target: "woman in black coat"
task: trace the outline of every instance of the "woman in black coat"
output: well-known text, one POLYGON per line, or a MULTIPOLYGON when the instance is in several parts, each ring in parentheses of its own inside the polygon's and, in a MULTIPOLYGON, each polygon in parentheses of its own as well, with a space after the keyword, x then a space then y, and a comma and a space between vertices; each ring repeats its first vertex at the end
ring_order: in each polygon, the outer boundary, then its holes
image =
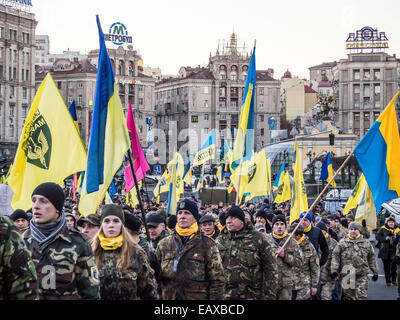
POLYGON ((396 277, 397 279, 396 271, 397 268, 395 263, 393 261, 396 254, 396 245, 395 241, 397 233, 400 231, 396 224, 395 218, 391 216, 386 219, 385 225, 380 229, 376 235, 376 239, 378 242, 379 253, 378 256, 382 261, 384 266, 384 270, 387 287, 392 284, 397 286, 396 277))

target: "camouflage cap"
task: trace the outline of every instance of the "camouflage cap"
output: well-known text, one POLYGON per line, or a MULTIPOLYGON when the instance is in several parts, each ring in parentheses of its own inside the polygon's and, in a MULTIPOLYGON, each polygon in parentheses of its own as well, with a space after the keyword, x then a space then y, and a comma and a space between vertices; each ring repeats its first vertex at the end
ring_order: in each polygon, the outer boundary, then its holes
POLYGON ((77 222, 77 226, 82 227, 84 222, 86 222, 95 226, 100 226, 100 216, 96 214, 91 214, 86 217, 84 217, 82 216, 77 222))

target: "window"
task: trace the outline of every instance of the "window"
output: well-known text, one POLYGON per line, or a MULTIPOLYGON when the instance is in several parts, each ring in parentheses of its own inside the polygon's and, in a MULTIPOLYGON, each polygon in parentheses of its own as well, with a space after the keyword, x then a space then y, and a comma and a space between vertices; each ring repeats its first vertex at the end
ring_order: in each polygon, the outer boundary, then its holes
POLYGON ((25 74, 25 70, 23 68, 21 71, 21 80, 24 81, 25 74))
POLYGON ((246 81, 247 77, 247 72, 243 72, 242 75, 242 80, 246 81))
POLYGON ((208 108, 208 100, 205 100, 204 103, 204 108, 208 108))
POLYGON ((83 88, 83 83, 84 82, 80 81, 78 83, 78 88, 83 88))
POLYGON ((220 80, 226 80, 226 75, 225 71, 220 71, 220 80))
POLYGON ((364 91, 363 94, 364 97, 370 97, 371 93, 370 89, 370 85, 364 85, 363 88, 364 91))
POLYGON ((363 72, 363 80, 368 81, 370 80, 370 70, 368 69, 364 69, 363 72))
POLYGON ((72 89, 73 87, 73 82, 72 81, 68 81, 68 89, 72 89))
POLYGON ((360 112, 359 114, 358 112, 353 114, 353 125, 354 129, 353 130, 354 134, 359 135, 360 133, 360 112))
POLYGON ((3 67, 4 66, 0 65, 0 79, 4 78, 3 77, 3 67))
POLYGON ((14 137, 14 126, 15 125, 11 124, 9 126, 9 137, 14 137))
POLYGON ((265 121, 264 120, 264 115, 259 115, 260 121, 261 122, 265 121))
POLYGON ((204 120, 209 120, 209 114, 204 114, 204 120))
POLYGON ((25 87, 22 88, 22 93, 23 99, 27 99, 27 88, 25 87))
POLYGON ((236 108, 237 106, 237 102, 235 101, 231 101, 230 104, 231 109, 232 108, 236 108))
POLYGON ((26 70, 26 74, 25 81, 29 81, 30 80, 29 75, 29 70, 26 70))
POLYGON ((17 50, 13 50, 12 55, 12 61, 15 62, 17 61, 17 50))
POLYGON ((143 98, 139 98, 138 101, 139 106, 143 106, 143 98))
POLYGON ((4 27, 0 27, 0 38, 4 38, 4 27))
POLYGON ((27 116, 27 114, 28 106, 26 104, 22 104, 22 116, 25 120, 27 116))
POLYGON ((3 59, 4 52, 4 48, 0 47, 0 59, 3 59))
POLYGON ((259 88, 259 95, 264 95, 264 88, 260 87, 262 88, 259 88))
POLYGON ((354 106, 355 108, 359 108, 360 106, 360 85, 358 84, 354 84, 353 86, 353 90, 354 106))
POLYGON ((10 98, 14 98, 15 93, 15 89, 14 86, 11 85, 10 88, 10 98))
POLYGON ((67 101, 69 105, 73 102, 73 99, 71 95, 68 95, 67 101))
POLYGON ((230 77, 232 81, 233 81, 237 80, 237 72, 231 72, 230 77))
POLYGON ((364 135, 366 134, 370 127, 370 113, 368 112, 369 113, 364 113, 364 135))
POLYGON ((18 41, 17 40, 17 31, 12 29, 9 29, 10 40, 18 41))
POLYGON ((259 103, 259 107, 260 109, 264 108, 264 103, 259 103))
POLYGON ((219 90, 219 96, 221 97, 225 97, 226 95, 226 87, 220 87, 219 90))
POLYGON ((380 80, 381 76, 380 78, 380 69, 374 69, 374 80, 380 80))
POLYGON ((221 108, 225 108, 226 106, 226 101, 224 100, 220 100, 219 103, 219 107, 221 108))
POLYGON ((26 53, 26 64, 29 65, 30 64, 29 53, 26 53))
POLYGON ((143 91, 143 85, 138 85, 138 91, 141 92, 143 91))
POLYGON ((57 84, 58 89, 61 90, 62 86, 62 82, 60 81, 58 81, 57 84))
POLYGON ((264 128, 261 128, 261 136, 264 136, 264 128))
POLYGON ((10 103, 9 106, 9 115, 10 117, 14 117, 15 103, 10 103))
POLYGON ((204 94, 208 94, 209 92, 208 88, 209 89, 208 87, 203 87, 203 92, 204 94))
POLYGON ((77 107, 78 106, 82 106, 82 103, 83 99, 82 95, 78 95, 77 107))
POLYGON ((353 80, 360 80, 360 70, 353 70, 353 80))

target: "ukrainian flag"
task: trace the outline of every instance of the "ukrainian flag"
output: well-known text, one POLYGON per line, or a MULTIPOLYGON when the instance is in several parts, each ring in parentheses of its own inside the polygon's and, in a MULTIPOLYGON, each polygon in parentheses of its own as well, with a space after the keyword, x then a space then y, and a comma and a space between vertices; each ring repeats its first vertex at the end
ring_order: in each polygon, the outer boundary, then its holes
POLYGON ((254 47, 252 56, 250 61, 248 74, 247 76, 245 90, 242 105, 239 121, 238 128, 233 150, 232 163, 232 169, 235 170, 239 165, 243 156, 242 161, 250 160, 253 156, 254 142, 254 125, 255 121, 254 98, 256 83, 255 47, 254 47))
MULTIPOLYGON (((323 164, 321 169, 320 180, 325 180, 328 182, 332 179, 333 175, 333 171, 331 158, 331 154, 330 151, 327 155, 325 162, 323 164)), ((334 180, 332 180, 331 185, 336 188, 336 184, 334 180)))
POLYGON ((274 182, 273 187, 273 191, 274 191, 278 190, 279 184, 280 186, 283 182, 284 174, 285 164, 285 160, 284 160, 279 172, 274 182))
POLYGON ((75 102, 74 100, 68 108, 69 111, 73 120, 73 122, 79 134, 79 127, 77 118, 75 102))
POLYGON ((198 151, 194 158, 193 165, 192 164, 193 167, 198 166, 205 163, 209 160, 214 159, 215 155, 216 134, 215 129, 209 136, 206 140, 202 146, 198 151))
POLYGON ((185 182, 189 185, 193 184, 192 183, 192 170, 191 165, 190 156, 187 152, 186 159, 186 161, 184 169, 184 171, 182 179, 185 182))
POLYGON ((376 209, 379 213, 383 203, 400 196, 400 139, 396 114, 395 103, 400 92, 398 92, 393 98, 375 122, 355 148, 354 154, 364 174, 373 197, 376 209))
POLYGON ((124 156, 130 147, 130 140, 125 118, 122 107, 110 59, 106 48, 103 34, 98 16, 96 16, 99 34, 100 46, 98 62, 98 70, 96 84, 94 104, 87 162, 87 167, 82 189, 82 193, 79 205, 79 210, 83 216, 95 212, 102 201, 115 174, 121 166, 124 156))

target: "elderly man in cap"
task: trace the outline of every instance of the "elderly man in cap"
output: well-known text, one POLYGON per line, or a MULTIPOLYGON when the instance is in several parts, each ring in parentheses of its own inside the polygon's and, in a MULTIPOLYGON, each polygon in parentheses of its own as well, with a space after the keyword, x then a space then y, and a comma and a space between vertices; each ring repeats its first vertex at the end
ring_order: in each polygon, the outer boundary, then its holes
POLYGON ((296 240, 288 235, 287 230, 287 224, 285 216, 280 213, 273 218, 272 225, 272 233, 266 235, 267 239, 273 246, 274 252, 277 256, 278 279, 277 300, 292 300, 292 292, 296 277, 299 276, 295 272, 295 267, 300 268, 303 263, 303 260, 300 254, 301 250, 296 240), (285 247, 283 247, 287 240, 288 241, 285 247))
POLYGON ((65 215, 63 211, 64 197, 63 189, 55 183, 47 182, 36 187, 31 196, 33 217, 30 222, 30 229, 24 233, 24 239, 28 248, 32 253, 32 259, 36 267, 38 278, 38 292, 41 300, 52 300, 59 299, 63 300, 80 299, 99 299, 99 284, 98 271, 92 253, 91 245, 86 241, 86 237, 76 230, 67 228, 65 215))
POLYGON ((156 249, 160 241, 165 238, 169 236, 169 233, 167 229, 166 231, 166 222, 164 217, 155 211, 150 211, 146 216, 146 220, 153 249, 156 249))
POLYGON ((86 217, 82 217, 78 220, 77 225, 79 229, 80 227, 80 232, 86 235, 87 239, 91 242, 94 238, 99 230, 100 226, 100 215, 96 214, 91 214, 86 217))
POLYGON ((331 275, 332 279, 336 280, 340 279, 342 290, 342 300, 367 300, 368 282, 368 274, 370 268, 373 273, 372 280, 377 282, 378 276, 378 267, 375 252, 369 240, 362 237, 360 233, 363 227, 357 222, 351 222, 349 226, 349 232, 348 237, 341 239, 332 252, 331 275))
POLYGON ((232 206, 228 211, 226 215, 226 227, 221 233, 217 240, 218 246, 224 267, 225 279, 225 299, 232 300, 272 300, 276 298, 276 294, 278 282, 278 273, 274 250, 270 242, 259 232, 255 231, 253 225, 245 219, 244 211, 240 207, 232 206))
POLYGON ((220 233, 220 231, 216 225, 216 220, 213 214, 208 213, 202 216, 199 222, 200 226, 201 232, 215 241, 220 233))
POLYGON ((21 209, 17 209, 10 215, 10 219, 14 222, 14 226, 22 233, 29 229, 29 221, 30 219, 28 215, 25 211, 21 209))
POLYGON ((189 199, 183 199, 178 203, 177 210, 177 222, 176 227, 170 236, 161 240, 156 250, 156 256, 158 261, 161 266, 161 273, 159 279, 162 290, 162 300, 221 300, 224 296, 224 278, 222 262, 216 243, 211 239, 201 233, 198 227, 198 222, 200 218, 197 204, 189 199))

